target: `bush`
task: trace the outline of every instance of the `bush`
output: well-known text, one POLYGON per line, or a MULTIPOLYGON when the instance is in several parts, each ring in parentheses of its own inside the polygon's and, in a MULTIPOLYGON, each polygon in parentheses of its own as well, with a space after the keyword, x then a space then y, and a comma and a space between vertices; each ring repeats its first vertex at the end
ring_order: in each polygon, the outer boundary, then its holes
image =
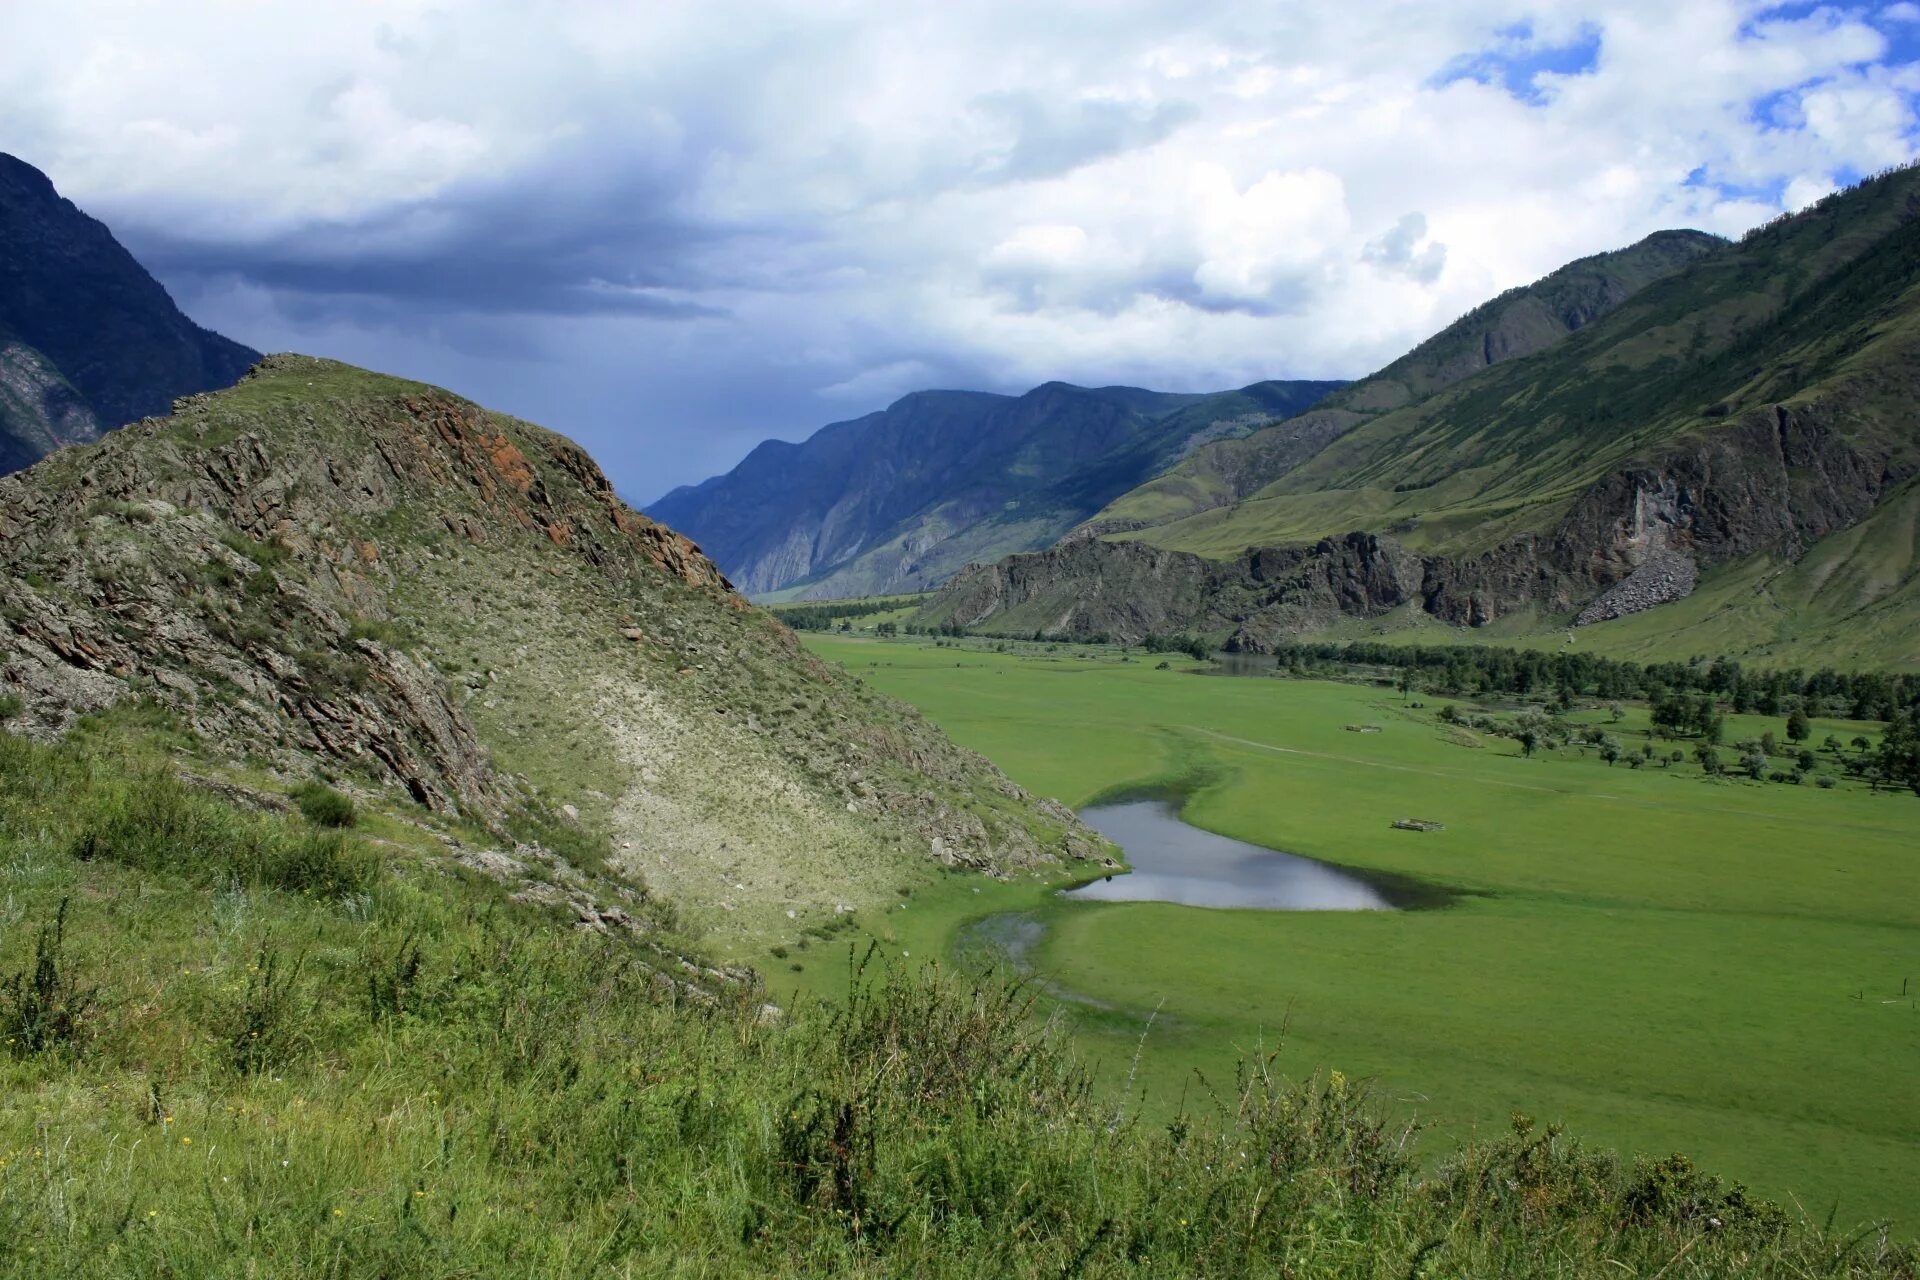
POLYGON ((19 695, 11 694, 0 694, 0 722, 18 715, 23 710, 25 705, 23 700, 19 695))
POLYGON ((70 902, 63 898, 52 923, 38 930, 32 963, 0 984, 0 1030, 16 1056, 78 1046, 96 1001, 97 990, 79 985, 74 978, 72 963, 65 952, 65 936, 70 902))
POLYGON ((241 1001, 231 1014, 226 1039, 232 1068, 242 1074, 255 1074, 285 1061, 291 1055, 300 1033, 302 1014, 296 992, 303 963, 302 957, 286 966, 269 938, 261 943, 248 970, 241 1001))
POLYGON ((302 814, 315 825, 330 828, 346 828, 354 826, 357 820, 356 808, 352 798, 316 780, 310 780, 294 790, 293 796, 302 814))

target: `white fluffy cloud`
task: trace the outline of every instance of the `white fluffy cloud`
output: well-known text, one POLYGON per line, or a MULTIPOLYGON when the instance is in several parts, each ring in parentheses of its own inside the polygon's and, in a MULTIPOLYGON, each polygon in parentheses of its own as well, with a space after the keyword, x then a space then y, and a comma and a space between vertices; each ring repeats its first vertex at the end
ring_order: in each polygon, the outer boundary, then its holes
POLYGON ((1738 0, 1474 0, 1411 6, 1379 0, 1067 0, 930 6, 822 0, 745 3, 342 0, 321 7, 238 1, 69 0, 65 5, 8 5, 0 22, 0 146, 37 164, 155 265, 198 317, 257 345, 306 347, 435 379, 583 437, 636 497, 728 465, 763 434, 791 436, 925 382, 1016 388, 1053 377, 1201 389, 1274 376, 1358 376, 1494 292, 1668 225, 1732 232, 1915 152, 1914 5, 1765 5, 1738 0))

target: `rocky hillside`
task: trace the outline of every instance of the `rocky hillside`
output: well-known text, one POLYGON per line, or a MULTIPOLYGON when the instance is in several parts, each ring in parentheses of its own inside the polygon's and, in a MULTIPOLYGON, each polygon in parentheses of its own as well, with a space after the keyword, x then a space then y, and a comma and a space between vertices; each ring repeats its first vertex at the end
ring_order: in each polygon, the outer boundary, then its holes
MULTIPOLYGON (((1210 588, 1204 608, 1166 610, 1165 619, 1255 647, 1339 615, 1521 632, 1580 624, 1598 641, 1647 633, 1622 621, 1701 591, 1733 609, 1715 585, 1731 575, 1764 595, 1781 572, 1810 559, 1827 567, 1820 583, 1787 573, 1767 625, 1743 605, 1738 628, 1712 628, 1716 643, 1737 651, 1846 636, 1858 616, 1891 642, 1855 650, 1867 661, 1912 663, 1920 656, 1891 638, 1886 609, 1913 598, 1914 554, 1892 554, 1900 521, 1872 519, 1920 471, 1920 436, 1912 411, 1920 380, 1920 172, 1889 174, 1714 252, 1650 284, 1572 336, 1530 356, 1507 361, 1348 429, 1236 504, 1127 534, 1178 553, 1165 564, 1285 591, 1259 602, 1210 588), (1252 547, 1281 547, 1312 562, 1277 579, 1252 547), (1385 558, 1359 567, 1344 557, 1359 529, 1385 558), (1303 609, 1299 573, 1319 583, 1303 609)), ((1111 548, 1035 566, 979 568, 959 577, 928 615, 981 625, 1012 604, 1029 615, 1092 597, 1103 553, 1128 573, 1136 560, 1111 548)), ((1127 633, 1087 608, 1064 626, 1127 633)))
POLYGON ((51 735, 88 710, 143 697, 161 703, 230 757, 296 780, 320 769, 486 831, 556 830, 602 841, 614 864, 720 935, 779 932, 891 894, 902 878, 945 864, 1001 873, 1103 852, 1067 811, 1030 796, 907 710, 811 658, 781 624, 747 604, 690 541, 621 505, 592 459, 568 440, 435 389, 305 357, 273 356, 233 390, 182 400, 172 417, 146 420, 0 480, 0 698, 18 701, 19 722, 51 735))
POLYGON ((1088 389, 1054 382, 1017 397, 972 392, 928 391, 908 395, 884 411, 824 428, 800 445, 768 440, 725 476, 673 492, 649 507, 649 513, 696 539, 748 593, 827 598, 910 592, 937 585, 968 562, 1047 546, 1106 502, 1208 442, 1244 433, 1300 412, 1343 384, 1331 382, 1266 382, 1218 395, 1174 395, 1129 388, 1088 389))
POLYGON ((1547 349, 1611 311, 1647 285, 1723 247, 1724 241, 1698 231, 1659 232, 1628 248, 1575 261, 1531 285, 1515 288, 1484 304, 1379 371, 1329 396, 1313 410, 1268 428, 1199 449, 1166 473, 1116 498, 1076 532, 1087 535, 1126 533, 1169 524, 1238 503, 1288 474, 1334 440, 1383 415, 1422 400, 1489 367, 1547 349))
POLYGON ((175 398, 233 384, 259 354, 193 324, 104 226, 61 197, 43 173, 10 155, 0 154, 0 473, 20 469, 62 445, 96 440, 103 432, 138 418, 165 412, 175 398))

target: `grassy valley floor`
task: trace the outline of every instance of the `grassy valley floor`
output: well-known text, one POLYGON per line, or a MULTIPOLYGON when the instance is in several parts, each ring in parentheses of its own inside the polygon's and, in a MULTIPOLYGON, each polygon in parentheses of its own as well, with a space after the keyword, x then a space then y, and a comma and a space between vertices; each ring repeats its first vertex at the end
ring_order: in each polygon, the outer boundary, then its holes
MULTIPOLYGON (((1004 911, 1028 912, 1047 927, 1034 963, 1107 1088, 1134 1092, 1151 1115, 1230 1087, 1233 1061, 1258 1047, 1282 1046, 1279 1067, 1298 1077, 1329 1068, 1368 1078, 1447 1139, 1502 1131, 1517 1110, 1629 1153, 1683 1152, 1818 1220, 1893 1219, 1904 1237, 1920 1229, 1920 1091, 1912 1071, 1920 1041, 1920 799, 1844 783, 1832 790, 1705 778, 1693 763, 1633 770, 1569 748, 1524 760, 1513 742, 1443 725, 1389 690, 1329 682, 1199 676, 1187 658, 1122 661, 1114 650, 994 652, 992 648, 809 635, 808 646, 918 708, 1029 787, 1077 806, 1130 784, 1188 784, 1185 819, 1222 834, 1342 864, 1411 876, 1458 891, 1451 906, 1407 913, 1275 913, 1061 900, 1047 885, 952 876, 913 886, 885 916, 762 964, 777 989, 826 994, 845 989, 847 940, 917 959, 950 958, 969 921, 1004 911), (1403 816, 1443 822, 1444 832, 1393 830, 1403 816)), ((1780 727, 1778 720, 1731 717, 1728 740, 1780 727)), ((1858 734, 1859 724, 1815 721, 1813 741, 1858 734)), ((1634 747, 1646 729, 1642 711, 1611 729, 1634 747)))

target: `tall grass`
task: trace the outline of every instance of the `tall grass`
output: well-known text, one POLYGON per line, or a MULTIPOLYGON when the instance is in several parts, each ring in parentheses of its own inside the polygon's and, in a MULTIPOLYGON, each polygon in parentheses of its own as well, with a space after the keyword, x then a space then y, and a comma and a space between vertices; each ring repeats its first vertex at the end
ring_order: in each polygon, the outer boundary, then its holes
POLYGON ((102 759, 0 739, 0 898, 18 902, 23 922, 0 936, 0 975, 31 965, 36 939, 68 903, 63 960, 100 989, 68 1053, 0 1056, 0 1274, 24 1276, 1174 1276, 1914 1276, 1912 1251, 1800 1222, 1675 1160, 1633 1167, 1529 1121, 1423 1171, 1410 1128, 1385 1122, 1364 1087, 1336 1075, 1289 1081, 1274 1057, 1247 1062, 1237 1080, 1195 1085, 1196 1106, 1174 1125, 1150 1126, 1102 1101, 1017 983, 976 985, 938 972, 860 971, 849 1000, 769 1014, 752 990, 696 997, 672 957, 635 940, 570 930, 480 884, 403 859, 344 898, 261 850, 299 843, 304 824, 245 814, 102 759), (137 837, 137 817, 166 834, 137 837))

